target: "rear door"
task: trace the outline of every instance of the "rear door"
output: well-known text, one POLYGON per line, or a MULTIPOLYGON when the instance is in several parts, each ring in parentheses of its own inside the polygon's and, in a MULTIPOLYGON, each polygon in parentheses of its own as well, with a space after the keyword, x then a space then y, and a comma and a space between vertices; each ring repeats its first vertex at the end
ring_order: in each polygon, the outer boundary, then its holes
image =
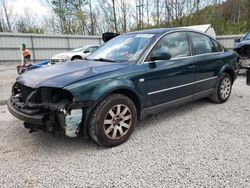
POLYGON ((194 93, 199 93, 204 92, 210 90, 215 87, 216 82, 219 69, 219 68, 223 62, 221 59, 222 58, 221 54, 222 50, 222 48, 219 43, 216 42, 216 41, 209 37, 200 33, 193 32, 189 32, 189 35, 191 39, 192 43, 193 50, 193 54, 195 58, 195 64, 196 68, 195 79, 196 83, 195 85, 195 89, 194 93))

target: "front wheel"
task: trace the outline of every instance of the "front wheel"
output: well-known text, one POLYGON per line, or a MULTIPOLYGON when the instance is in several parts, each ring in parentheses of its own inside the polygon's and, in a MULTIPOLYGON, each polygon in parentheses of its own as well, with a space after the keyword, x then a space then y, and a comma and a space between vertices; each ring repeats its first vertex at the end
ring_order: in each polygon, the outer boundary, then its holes
POLYGON ((223 73, 219 79, 217 83, 213 93, 211 97, 210 98, 213 102, 218 103, 223 103, 227 101, 230 96, 232 88, 232 79, 230 75, 226 73, 223 73))
POLYGON ((121 144, 125 142, 129 138, 132 133, 137 122, 137 113, 136 108, 134 104, 131 99, 130 99, 124 95, 120 94, 112 94, 107 97, 101 102, 97 106, 93 111, 90 121, 88 129, 90 137, 98 144, 108 147, 113 147, 121 144))

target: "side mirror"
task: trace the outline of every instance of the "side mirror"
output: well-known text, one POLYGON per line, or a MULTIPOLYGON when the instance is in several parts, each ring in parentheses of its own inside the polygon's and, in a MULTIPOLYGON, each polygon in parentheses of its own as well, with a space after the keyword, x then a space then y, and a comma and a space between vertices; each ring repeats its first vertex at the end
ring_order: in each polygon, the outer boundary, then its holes
POLYGON ((154 61, 159 60, 170 60, 171 58, 171 54, 168 52, 159 51, 157 52, 158 51, 154 52, 150 57, 150 60, 154 61))
POLYGON ((90 51, 88 50, 86 50, 82 53, 90 53, 90 51))
POLYGON ((235 39, 235 42, 241 42, 241 41, 240 37, 239 39, 235 39))

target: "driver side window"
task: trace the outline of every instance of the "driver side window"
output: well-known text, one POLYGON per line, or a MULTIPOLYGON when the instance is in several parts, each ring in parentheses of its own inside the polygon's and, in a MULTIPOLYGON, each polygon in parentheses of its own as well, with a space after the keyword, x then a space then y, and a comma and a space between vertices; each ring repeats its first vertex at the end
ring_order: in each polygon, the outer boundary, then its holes
POLYGON ((155 45, 148 58, 149 61, 151 61, 154 54, 159 53, 167 53, 172 56, 171 57, 170 59, 176 58, 180 58, 188 56, 190 56, 190 51, 189 44, 187 36, 185 32, 174 32, 176 33, 172 33, 168 34, 158 41, 159 42, 155 45))

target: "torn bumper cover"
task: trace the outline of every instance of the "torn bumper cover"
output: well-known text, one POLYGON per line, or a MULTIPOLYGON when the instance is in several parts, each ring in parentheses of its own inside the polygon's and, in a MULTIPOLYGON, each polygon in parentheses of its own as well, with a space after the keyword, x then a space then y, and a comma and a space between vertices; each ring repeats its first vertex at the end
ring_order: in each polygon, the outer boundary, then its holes
POLYGON ((14 107, 13 102, 12 104, 12 99, 10 98, 7 102, 8 109, 11 114, 17 118, 25 122, 38 125, 42 125, 45 124, 45 120, 46 114, 34 114, 30 115, 25 113, 20 110, 17 109, 19 108, 14 107))
POLYGON ((15 84, 12 91, 12 95, 8 101, 7 104, 9 110, 12 115, 21 120, 24 121, 24 126, 32 132, 39 130, 42 130, 46 132, 53 133, 57 131, 63 130, 65 134, 70 137, 76 137, 78 134, 83 121, 83 117, 84 109, 93 103, 87 102, 75 102, 71 93, 66 90, 55 88, 50 88, 34 89, 24 86, 20 84, 15 84))

